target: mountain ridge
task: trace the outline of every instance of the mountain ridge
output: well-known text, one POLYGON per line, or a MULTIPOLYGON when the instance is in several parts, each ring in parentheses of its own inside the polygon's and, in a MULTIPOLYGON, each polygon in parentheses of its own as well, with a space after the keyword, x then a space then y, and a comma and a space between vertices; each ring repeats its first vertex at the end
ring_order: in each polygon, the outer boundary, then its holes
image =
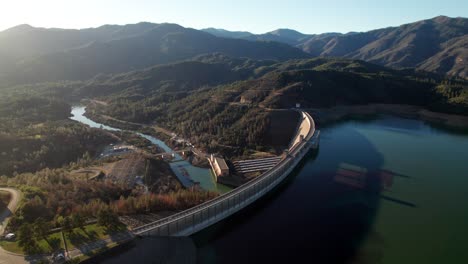
POLYGON ((47 34, 37 34, 38 29, 34 29, 32 34, 20 34, 16 38, 19 48, 14 52, 15 44, 4 40, 9 38, 4 34, 0 34, 0 58, 4 57, 0 65, 0 77, 8 83, 13 84, 65 80, 79 80, 88 79, 100 73, 114 73, 125 72, 157 65, 186 60, 202 54, 213 53, 222 53, 234 57, 246 57, 263 60, 285 60, 311 57, 299 49, 280 42, 256 42, 240 39, 231 39, 217 37, 205 32, 183 27, 178 24, 137 24, 122 26, 105 26, 80 32, 66 30, 60 33, 46 30, 47 34), (34 47, 40 47, 32 51, 27 50, 34 47), (55 41, 57 38, 63 41, 55 41))
POLYGON ((431 19, 422 20, 411 23, 363 32, 311 34, 305 34, 289 29, 280 29, 264 34, 248 36, 248 40, 271 41, 279 41, 297 47, 314 56, 320 56, 343 57, 364 60, 386 66, 398 68, 412 67, 465 78, 468 78, 468 70, 466 63, 468 56, 468 50, 465 44, 468 37, 468 19, 461 17, 452 18, 445 16, 438 16, 431 19), (459 43, 452 43, 455 38, 462 38, 459 43), (289 32, 298 32, 293 39, 289 32), (455 55, 452 50, 457 50, 455 55), (279 34, 271 34, 275 31, 279 34))
POLYGON ((100 73, 117 73, 146 68, 155 65, 187 60, 203 54, 222 53, 231 57, 247 57, 257 60, 272 60, 283 61, 293 59, 303 59, 313 57, 339 57, 362 60, 393 68, 412 68, 460 77, 468 78, 467 60, 468 19, 460 17, 456 18, 439 16, 434 18, 406 24, 396 27, 389 27, 366 32, 330 33, 311 35, 288 29, 278 29, 264 34, 256 35, 243 31, 232 32, 213 28, 197 30, 170 23, 157 24, 148 22, 124 25, 105 25, 95 28, 79 29, 54 29, 38 28, 25 24, 0 32, 0 77, 5 84, 10 84, 65 80, 79 80, 88 79, 100 73))

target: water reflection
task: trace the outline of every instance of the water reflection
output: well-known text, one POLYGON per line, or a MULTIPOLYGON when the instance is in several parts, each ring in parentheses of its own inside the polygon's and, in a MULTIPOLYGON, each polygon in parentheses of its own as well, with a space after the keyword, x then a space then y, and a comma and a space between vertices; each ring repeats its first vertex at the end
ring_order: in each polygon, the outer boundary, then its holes
MULTIPOLYGON (((309 156, 277 190, 254 205, 226 220, 193 236, 193 242, 197 247, 197 263, 351 263, 355 264, 432 263, 465 263, 468 259, 466 248, 468 233, 466 222, 468 218, 468 194, 466 190, 468 165, 466 161, 468 145, 468 136, 456 135, 432 128, 419 121, 393 118, 376 122, 342 122, 322 129, 323 138, 318 153, 309 156), (343 164, 365 169, 365 189, 336 182, 336 177, 343 164), (404 123, 396 129, 415 129, 409 133, 398 133, 386 128, 399 121, 404 123), (411 136, 414 131, 419 137, 411 136), (379 130, 380 123, 383 129, 379 130)), ((154 263, 154 258, 134 256, 137 263, 154 263)), ((124 263, 118 260, 127 253, 109 259, 104 263, 124 263)), ((151 240, 142 239, 140 243, 151 244, 151 240)))
MULTIPOLYGON (((357 190, 352 187, 336 183, 334 178, 341 165, 345 163, 365 168, 370 171, 380 170, 383 163, 383 158, 370 142, 356 130, 346 130, 346 135, 341 135, 340 131, 324 129, 323 133, 334 140, 329 144, 321 142, 320 151, 316 157, 309 157, 291 177, 290 181, 281 188, 272 196, 231 218, 194 236, 196 243, 199 248, 198 263, 222 263, 265 262, 280 263, 306 261, 312 263, 344 263, 353 259, 360 244, 369 234, 379 207, 380 196, 379 191, 357 190)), ((371 177, 378 180, 381 178, 371 177)))

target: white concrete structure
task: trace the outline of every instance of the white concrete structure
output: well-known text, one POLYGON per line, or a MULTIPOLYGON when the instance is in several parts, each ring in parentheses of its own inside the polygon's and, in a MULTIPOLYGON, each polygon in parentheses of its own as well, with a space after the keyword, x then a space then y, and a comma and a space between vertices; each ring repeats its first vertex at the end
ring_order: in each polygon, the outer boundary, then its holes
POLYGON ((148 236, 186 236, 191 235, 220 221, 248 206, 279 185, 294 169, 309 151, 310 149, 318 147, 319 135, 319 131, 315 131, 315 123, 311 116, 305 112, 301 112, 303 117, 297 133, 287 153, 279 163, 275 167, 249 182, 231 191, 212 200, 182 212, 173 215, 155 222, 136 228, 132 231, 137 235, 148 236))

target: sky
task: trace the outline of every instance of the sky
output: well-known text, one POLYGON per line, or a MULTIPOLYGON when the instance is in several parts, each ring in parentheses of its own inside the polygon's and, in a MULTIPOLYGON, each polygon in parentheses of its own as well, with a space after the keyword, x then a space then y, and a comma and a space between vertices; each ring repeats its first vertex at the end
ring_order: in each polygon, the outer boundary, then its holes
POLYGON ((166 22, 179 24, 183 26, 198 29, 210 27, 223 28, 229 30, 249 31, 253 33, 263 33, 280 28, 289 28, 311 34, 334 32, 366 31, 391 26, 396 26, 441 15, 453 17, 461 16, 468 17, 468 1, 456 0, 340 0, 291 0, 287 1, 273 0, 194 0, 190 1, 172 0, 167 1, 157 0, 0 0, 0 31, 21 24, 29 24, 36 27, 79 28, 97 27, 106 24, 130 24, 144 21, 158 23, 166 22))

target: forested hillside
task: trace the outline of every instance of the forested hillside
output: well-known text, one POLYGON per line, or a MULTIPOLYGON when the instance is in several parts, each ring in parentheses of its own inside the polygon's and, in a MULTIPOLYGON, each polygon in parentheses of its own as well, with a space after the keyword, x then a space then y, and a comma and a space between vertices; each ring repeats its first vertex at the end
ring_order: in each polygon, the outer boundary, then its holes
MULTIPOLYGON (((3 101, 3 117, 23 124, 13 133, 31 139, 40 134, 36 123, 53 130, 55 120, 65 119, 70 109, 61 100, 76 102, 82 99, 98 99, 106 104, 94 104, 87 113, 92 116, 101 115, 126 121, 147 124, 155 124, 181 135, 210 152, 220 151, 227 155, 240 156, 251 150, 279 152, 288 144, 283 138, 273 136, 270 129, 278 117, 278 111, 291 108, 300 103, 303 108, 325 108, 340 105, 352 105, 374 103, 403 104, 414 105, 440 112, 468 115, 468 101, 466 81, 454 78, 449 79, 440 75, 412 70, 396 70, 357 60, 333 58, 320 58, 304 60, 292 60, 280 63, 268 60, 256 60, 245 58, 232 58, 220 53, 198 56, 189 61, 157 66, 141 70, 118 74, 101 74, 86 81, 43 83, 12 87, 4 91, 24 100, 18 103, 10 98, 3 101), (27 101, 34 94, 46 102, 27 101), (29 132, 20 132, 27 127, 29 132), (42 110, 46 105, 50 108, 42 110)), ((76 157, 75 152, 70 150, 71 156, 64 155, 61 159, 47 161, 55 166, 76 157)), ((37 150, 29 151, 37 157, 46 150, 38 145, 37 150)), ((296 118, 292 115, 288 126, 294 126, 296 118)), ((36 146, 30 142, 21 143, 17 140, 17 145, 36 146)), ((8 155, 14 159, 18 159, 9 147, 8 155)), ((55 132, 46 141, 53 145, 55 132)), ((3 128, 6 133, 14 126, 7 125, 3 128)), ((23 168, 42 167, 34 163, 23 168)), ((75 128, 69 127, 71 134, 75 128)))
POLYGON ((211 34, 234 38, 265 41, 275 41, 288 44, 292 46, 297 47, 314 56, 329 57, 343 57, 363 60, 390 67, 401 68, 409 67, 467 78, 468 74, 467 64, 468 56, 468 19, 460 17, 454 18, 440 16, 432 19, 425 20, 394 27, 383 28, 365 32, 352 32, 344 34, 338 33, 327 33, 315 35, 304 34, 290 29, 281 29, 260 35, 248 34, 241 35, 220 30, 206 30, 211 34))
POLYGON ((39 29, 24 26, 6 31, 0 33, 0 58, 5 58, 0 71, 1 85, 6 84, 30 83, 63 80, 85 80, 101 73, 119 73, 189 59, 196 56, 208 53, 222 52, 233 57, 247 57, 253 59, 268 59, 281 61, 289 59, 310 57, 305 52, 285 44, 277 42, 256 42, 238 39, 229 39, 217 37, 204 32, 179 26, 175 24, 143 24, 120 26, 105 26, 97 29, 77 30, 39 29))
POLYGON ((106 134, 96 129, 91 129, 68 120, 71 107, 66 103, 57 99, 46 98, 33 95, 0 96, 0 175, 11 175, 24 172, 33 172, 45 168, 56 168, 76 161, 81 158, 90 159, 96 152, 100 146, 113 142, 113 139, 106 134))
POLYGON ((266 62, 260 63, 234 60, 218 55, 200 57, 201 62, 187 62, 114 76, 102 76, 87 83, 76 92, 85 95, 100 96, 100 100, 105 101, 107 106, 99 105, 89 111, 91 115, 101 114, 127 121, 159 125, 190 139, 198 145, 212 151, 222 150, 226 154, 239 155, 248 149, 269 150, 282 149, 267 136, 275 110, 288 109, 299 103, 305 108, 323 108, 341 105, 352 105, 374 103, 403 104, 415 105, 440 112, 468 114, 467 86, 465 81, 454 79, 448 80, 442 76, 409 70, 399 71, 361 61, 342 59, 326 59, 296 60, 275 64, 266 62), (211 78, 204 78, 204 69, 214 67, 219 71, 211 78), (181 78, 172 72, 182 70, 187 73, 181 78))

